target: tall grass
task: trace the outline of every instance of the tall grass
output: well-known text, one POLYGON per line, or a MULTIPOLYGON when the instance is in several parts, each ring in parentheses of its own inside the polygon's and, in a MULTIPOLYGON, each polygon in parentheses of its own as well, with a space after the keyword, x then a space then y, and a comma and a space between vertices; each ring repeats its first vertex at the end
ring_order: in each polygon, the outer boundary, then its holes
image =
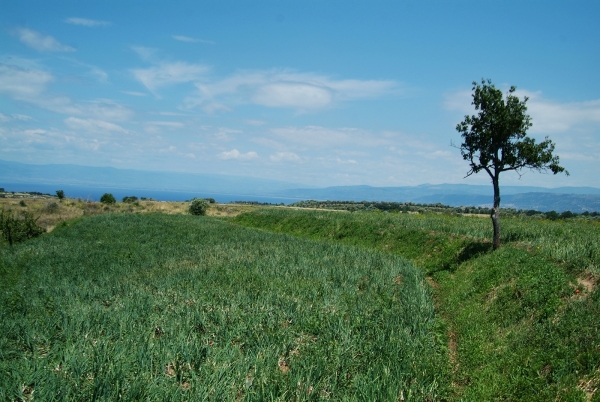
MULTIPOLYGON (((329 213, 321 211, 289 211, 264 209, 241 215, 233 220, 246 226, 261 227, 288 233, 301 233, 317 238, 347 239, 346 242, 380 244, 385 237, 410 234, 421 237, 424 249, 436 242, 449 240, 447 235, 466 237, 468 241, 462 244, 456 243, 457 248, 472 245, 473 240, 478 243, 490 241, 492 234, 492 226, 490 220, 479 217, 426 214, 350 213, 329 213)), ((567 221, 553 221, 514 217, 503 217, 501 221, 502 229, 502 241, 514 243, 521 247, 533 249, 552 260, 566 265, 569 270, 575 272, 587 271, 600 276, 600 222, 577 220, 567 221)), ((406 250, 400 250, 400 254, 405 255, 406 250)))
POLYGON ((283 211, 263 210, 237 216, 233 221, 243 225, 320 240, 326 243, 348 243, 370 249, 383 250, 409 258, 431 276, 439 314, 448 323, 449 357, 453 367, 453 399, 473 401, 508 400, 539 401, 557 400, 572 401, 600 401, 600 300, 598 260, 600 245, 600 225, 583 221, 554 222, 513 218, 502 219, 504 247, 492 252, 490 241, 491 227, 489 220, 476 217, 369 213, 338 213, 318 211, 283 211))
POLYGON ((206 217, 123 214, 90 216, 55 230, 50 234, 0 251, 0 400, 160 400, 397 400, 437 400, 445 397, 449 380, 444 350, 436 339, 440 330, 423 276, 412 264, 398 257, 342 245, 326 244, 248 229, 206 217))

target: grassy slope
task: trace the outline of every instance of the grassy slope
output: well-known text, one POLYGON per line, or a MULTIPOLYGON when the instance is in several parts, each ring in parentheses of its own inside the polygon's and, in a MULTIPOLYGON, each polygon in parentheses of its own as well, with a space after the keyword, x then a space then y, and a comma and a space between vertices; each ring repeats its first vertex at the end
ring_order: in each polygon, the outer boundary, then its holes
POLYGON ((600 392, 594 392, 600 385, 600 293, 595 284, 599 274, 600 246, 600 225, 577 222, 551 222, 511 219, 503 220, 504 248, 493 253, 488 242, 490 221, 474 218, 428 215, 350 214, 300 211, 288 212, 265 210, 237 216, 234 220, 239 224, 316 239, 336 241, 389 251, 411 258, 434 278, 439 311, 449 324, 449 355, 454 367, 454 399, 475 400, 600 400, 600 392), (577 277, 584 279, 589 288, 577 283, 577 277))
POLYGON ((450 376, 445 369, 445 351, 439 347, 434 309, 422 273, 406 260, 390 255, 342 245, 320 243, 249 229, 206 217, 146 214, 109 214, 83 218, 58 227, 51 233, 13 247, 0 248, 0 400, 28 399, 103 400, 310 400, 322 399, 345 400, 444 399, 450 376))

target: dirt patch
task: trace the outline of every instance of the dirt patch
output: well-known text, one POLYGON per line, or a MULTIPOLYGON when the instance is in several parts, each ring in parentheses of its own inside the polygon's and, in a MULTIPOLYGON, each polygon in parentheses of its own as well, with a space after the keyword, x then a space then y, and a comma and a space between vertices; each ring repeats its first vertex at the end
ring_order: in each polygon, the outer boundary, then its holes
POLYGON ((577 282, 579 287, 583 287, 585 292, 587 293, 591 293, 595 288, 596 284, 596 280, 593 276, 589 275, 581 278, 577 278, 577 282))
POLYGON ((428 276, 427 275, 426 279, 429 285, 434 289, 435 289, 439 288, 439 284, 434 281, 432 277, 428 276))

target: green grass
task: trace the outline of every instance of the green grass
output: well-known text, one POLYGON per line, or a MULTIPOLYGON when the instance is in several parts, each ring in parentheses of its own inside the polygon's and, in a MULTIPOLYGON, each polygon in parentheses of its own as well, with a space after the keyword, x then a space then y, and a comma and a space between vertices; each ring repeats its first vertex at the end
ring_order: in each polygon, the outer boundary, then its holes
POLYGON ((448 397, 450 377, 443 343, 445 328, 435 317, 432 299, 422 273, 406 260, 393 255, 340 244, 328 244, 249 229, 207 217, 126 214, 87 217, 55 229, 52 233, 14 246, 0 248, 0 400, 256 400, 397 400, 402 396, 407 400, 439 400, 448 397))
POLYGON ((600 401, 600 337, 600 293, 597 286, 588 291, 576 281, 577 277, 590 279, 592 284, 599 279, 600 224, 585 222, 552 222, 518 218, 502 219, 504 247, 492 253, 490 242, 491 224, 488 219, 455 216, 366 213, 329 213, 321 211, 289 211, 263 210, 240 215, 232 220, 236 223, 323 241, 327 243, 347 243, 370 249, 383 250, 410 258, 434 279, 437 312, 448 322, 449 358, 453 366, 453 399, 474 401, 503 400, 545 401, 549 400, 600 401))

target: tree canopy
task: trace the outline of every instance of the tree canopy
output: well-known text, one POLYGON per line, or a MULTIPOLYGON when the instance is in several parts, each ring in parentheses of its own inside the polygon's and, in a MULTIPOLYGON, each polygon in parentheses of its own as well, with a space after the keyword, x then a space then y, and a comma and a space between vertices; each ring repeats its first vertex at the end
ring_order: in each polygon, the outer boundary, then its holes
POLYGON ((527 113, 527 96, 522 100, 515 95, 516 87, 511 85, 506 96, 488 80, 482 79, 481 83, 473 82, 472 104, 478 113, 471 116, 465 116, 464 120, 455 127, 463 139, 460 149, 463 159, 469 162, 470 170, 466 177, 484 170, 490 176, 494 189, 494 204, 490 212, 494 227, 494 249, 500 248, 500 231, 499 214, 500 200, 499 177, 501 172, 514 170, 521 176, 523 168, 541 172, 549 170, 555 174, 563 172, 569 174, 559 163, 559 157, 553 154, 556 145, 547 137, 539 143, 525 134, 532 125, 531 118, 527 113))

